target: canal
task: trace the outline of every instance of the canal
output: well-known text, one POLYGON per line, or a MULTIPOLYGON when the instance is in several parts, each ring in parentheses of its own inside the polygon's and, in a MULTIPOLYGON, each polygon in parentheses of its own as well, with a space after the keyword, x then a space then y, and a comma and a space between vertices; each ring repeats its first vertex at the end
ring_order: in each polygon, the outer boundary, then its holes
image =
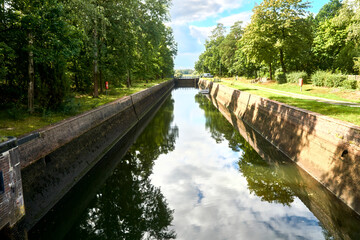
POLYGON ((207 96, 200 94, 197 88, 179 88, 174 90, 144 130, 139 126, 127 135, 128 139, 117 145, 92 171, 29 232, 29 239, 207 239, 360 239, 360 221, 358 216, 313 179, 264 140, 262 158, 244 138, 234 128, 218 110, 207 96), (124 153, 128 148, 128 144, 138 135, 135 143, 124 153))

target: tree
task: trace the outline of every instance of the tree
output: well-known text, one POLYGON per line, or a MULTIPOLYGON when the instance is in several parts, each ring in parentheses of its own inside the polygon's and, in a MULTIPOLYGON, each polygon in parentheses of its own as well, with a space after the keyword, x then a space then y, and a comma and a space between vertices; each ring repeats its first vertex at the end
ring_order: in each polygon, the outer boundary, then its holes
POLYGON ((325 70, 329 69, 333 71, 340 70, 343 72, 352 73, 354 70, 354 59, 360 55, 359 45, 357 40, 358 39, 356 32, 356 26, 360 25, 357 21, 358 16, 356 14, 357 8, 347 2, 345 2, 335 17, 320 22, 316 30, 316 36, 314 40, 313 52, 317 60, 317 64, 321 70, 325 70))
POLYGON ((206 40, 205 47, 205 52, 199 57, 201 57, 201 61, 195 66, 195 69, 199 72, 205 72, 206 69, 207 71, 213 73, 211 74, 222 76, 220 75, 225 75, 227 71, 226 69, 221 62, 221 58, 222 54, 219 48, 221 44, 225 38, 225 35, 226 29, 223 24, 219 23, 218 23, 216 27, 212 32, 212 34, 209 39, 210 40, 206 40))
POLYGON ((341 10, 342 5, 341 1, 337 0, 330 0, 330 2, 324 5, 319 11, 315 18, 315 22, 318 26, 318 24, 327 20, 331 19, 337 15, 338 15, 340 8, 341 10))
POLYGON ((29 111, 36 110, 35 106, 42 110, 58 108, 63 104, 72 91, 90 93, 95 97, 101 94, 104 81, 111 81, 115 87, 124 83, 131 88, 131 79, 152 79, 173 75, 174 58, 177 49, 171 28, 164 24, 168 18, 169 0, 109 0, 105 1, 95 0, 68 0, 64 1, 56 0, 13 0, 2 2, 0 9, 0 75, 1 103, 20 102, 28 92, 29 111))
POLYGON ((245 29, 243 40, 243 51, 254 61, 265 62, 269 67, 270 76, 272 76, 272 63, 276 60, 278 60, 283 71, 286 72, 289 64, 287 64, 294 56, 298 56, 304 54, 304 49, 310 49, 312 40, 312 35, 310 22, 305 17, 307 14, 308 2, 303 2, 300 0, 281 0, 277 1, 265 0, 259 5, 254 7, 251 22, 245 29))
POLYGON ((234 23, 234 24, 231 28, 230 32, 225 38, 222 42, 219 47, 221 54, 221 62, 224 66, 227 70, 228 69, 230 74, 234 74, 236 71, 233 66, 235 61, 235 55, 237 48, 237 43, 241 38, 243 33, 242 26, 241 28, 242 21, 238 21, 234 23))

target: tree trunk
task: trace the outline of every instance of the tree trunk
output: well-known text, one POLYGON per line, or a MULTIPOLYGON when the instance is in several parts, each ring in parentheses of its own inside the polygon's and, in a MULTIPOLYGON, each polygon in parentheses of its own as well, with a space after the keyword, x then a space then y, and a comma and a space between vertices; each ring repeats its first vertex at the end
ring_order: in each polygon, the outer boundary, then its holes
POLYGON ((272 71, 272 65, 273 64, 269 63, 269 70, 270 80, 274 79, 273 78, 272 71))
POLYGON ((33 36, 30 32, 28 35, 29 47, 30 51, 29 49, 28 62, 28 73, 29 77, 28 94, 28 111, 31 113, 35 112, 34 111, 34 66, 33 49, 32 51, 33 45, 33 36))
POLYGON ((98 97, 98 70, 99 72, 98 65, 98 44, 97 37, 98 39, 97 27, 97 23, 95 20, 94 37, 94 58, 93 65, 94 71, 93 75, 94 89, 93 97, 98 97))
POLYGON ((100 93, 103 94, 104 89, 104 85, 102 72, 100 69, 99 73, 100 85, 100 93))
POLYGON ((128 68, 127 73, 127 87, 130 88, 131 86, 131 80, 130 71, 128 68))
POLYGON ((283 72, 286 73, 287 72, 286 69, 284 62, 284 54, 282 49, 280 49, 280 62, 283 72))

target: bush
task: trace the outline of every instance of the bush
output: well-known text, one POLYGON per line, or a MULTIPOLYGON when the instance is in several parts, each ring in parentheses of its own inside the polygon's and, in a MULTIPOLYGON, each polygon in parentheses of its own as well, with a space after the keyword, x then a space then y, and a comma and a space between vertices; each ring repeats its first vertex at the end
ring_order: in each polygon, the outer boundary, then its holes
POLYGON ((28 115, 27 111, 23 106, 18 103, 14 103, 16 104, 12 104, 10 108, 6 110, 7 114, 8 115, 10 119, 17 120, 24 120, 28 115))
POLYGON ((277 69, 275 72, 275 79, 279 85, 280 84, 286 83, 286 74, 281 70, 283 69, 277 69))
POLYGON ((299 79, 302 78, 304 84, 308 83, 308 74, 306 72, 302 71, 298 72, 293 72, 286 74, 286 76, 287 82, 292 83, 299 83, 299 79))
POLYGON ((332 74, 331 72, 323 71, 316 71, 311 77, 313 85, 317 86, 336 87, 342 87, 345 80, 346 81, 347 80, 347 76, 339 73, 337 74, 332 74))
POLYGON ((344 84, 343 83, 347 78, 347 76, 340 74, 329 74, 325 80, 324 85, 324 86, 329 87, 340 87, 344 84))
POLYGON ((346 89, 356 89, 357 87, 357 81, 355 80, 345 80, 344 82, 343 80, 343 84, 342 86, 346 89))
POLYGON ((325 81, 329 74, 330 75, 332 74, 329 72, 323 71, 319 70, 321 71, 317 71, 311 76, 312 84, 315 86, 325 86, 325 81))

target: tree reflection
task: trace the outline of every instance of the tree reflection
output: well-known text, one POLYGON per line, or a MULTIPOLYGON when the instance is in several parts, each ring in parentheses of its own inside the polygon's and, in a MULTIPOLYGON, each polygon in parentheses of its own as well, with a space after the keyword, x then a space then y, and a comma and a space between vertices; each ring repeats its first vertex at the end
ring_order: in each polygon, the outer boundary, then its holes
POLYGON ((137 157, 140 161, 143 169, 149 171, 142 173, 146 176, 150 176, 154 162, 161 154, 166 154, 175 150, 175 142, 179 135, 179 131, 177 126, 171 126, 174 118, 173 112, 174 108, 174 100, 170 97, 164 104, 162 108, 151 121, 148 126, 135 142, 131 149, 131 152, 137 152, 137 157))
POLYGON ((218 143, 222 142, 226 139, 229 143, 229 147, 234 151, 239 152, 243 147, 243 143, 242 138, 240 134, 234 130, 233 126, 229 123, 227 121, 221 114, 213 105, 205 95, 199 93, 199 94, 195 95, 195 101, 198 103, 200 108, 204 110, 205 119, 206 119, 205 125, 206 129, 210 132, 212 138, 218 143))
POLYGON ((116 168, 111 176, 97 193, 80 219, 80 222, 68 234, 67 238, 72 239, 172 239, 176 238, 175 232, 169 228, 173 219, 173 210, 170 209, 160 189, 152 185, 149 178, 155 160, 161 154, 174 150, 175 146, 175 142, 178 135, 178 128, 175 126, 171 126, 173 119, 173 99, 169 98, 132 147, 116 168))
POLYGON ((206 127, 210 132, 212 137, 219 143, 225 140, 229 141, 229 147, 234 151, 242 151, 242 154, 238 162, 239 170, 247 180, 249 190, 265 201, 279 203, 286 205, 290 205, 293 201, 295 195, 284 176, 286 175, 283 169, 269 164, 260 157, 259 155, 251 146, 234 128, 222 115, 206 97, 200 93, 195 96, 195 101, 199 104, 200 108, 204 110, 206 119, 206 127))

